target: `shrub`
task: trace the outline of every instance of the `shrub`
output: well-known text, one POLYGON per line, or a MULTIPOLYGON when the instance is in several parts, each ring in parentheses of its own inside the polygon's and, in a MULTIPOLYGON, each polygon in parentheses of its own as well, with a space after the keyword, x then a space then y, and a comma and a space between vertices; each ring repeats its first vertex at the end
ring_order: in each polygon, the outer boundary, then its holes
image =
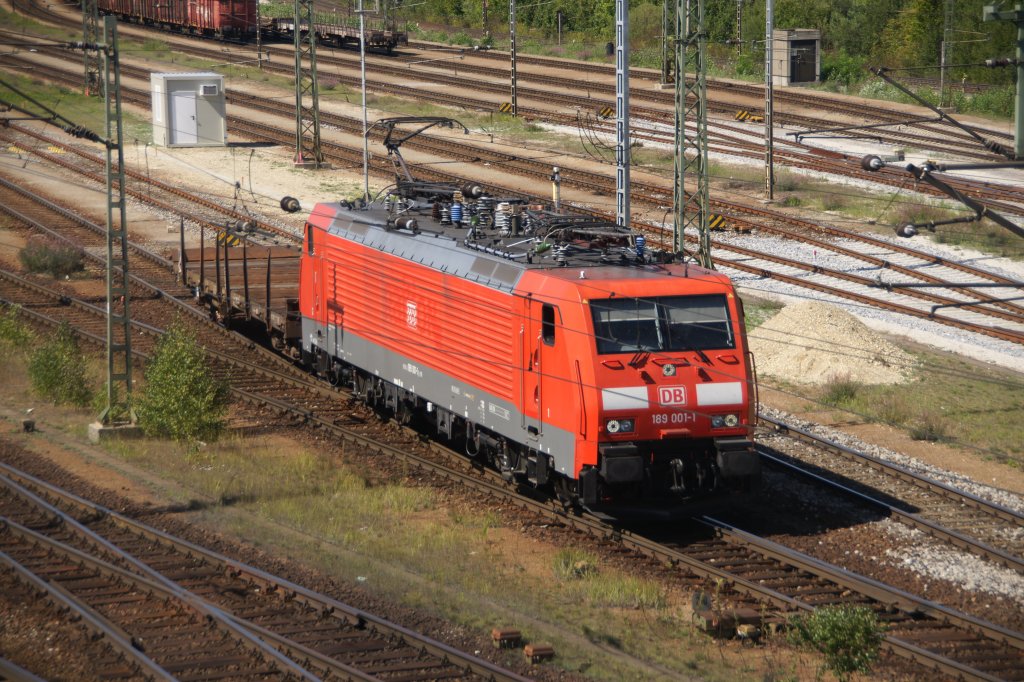
POLYGON ((749 52, 743 52, 737 58, 735 64, 735 70, 737 75, 741 77, 748 77, 763 75, 763 62, 759 59, 749 52))
POLYGON ((12 352, 24 352, 33 338, 32 332, 18 317, 19 306, 0 306, 0 345, 5 354, 12 352))
POLYGON ((822 80, 848 87, 864 79, 867 75, 863 59, 849 55, 843 51, 833 54, 826 53, 822 55, 822 80))
POLYGON ((792 192, 798 190, 800 187, 800 182, 797 176, 794 174, 786 172, 776 172, 774 178, 774 186, 777 192, 792 192))
POLYGON ((64 277, 84 269, 84 253, 80 249, 54 241, 46 239, 32 239, 19 253, 19 260, 28 271, 34 273, 47 273, 54 277, 64 277))
POLYGON ((904 424, 907 420, 909 416, 909 409, 904 394, 901 392, 883 396, 876 402, 878 419, 886 424, 897 426, 904 424))
POLYGON ((825 655, 825 667, 835 673, 840 680, 848 679, 852 672, 869 673, 872 664, 877 658, 884 635, 884 630, 871 609, 863 606, 839 605, 819 607, 811 615, 795 617, 792 621, 791 639, 798 645, 814 649, 825 655))
POLYGON ((192 444, 201 440, 208 441, 216 439, 223 429, 228 402, 228 386, 208 374, 205 351, 197 345, 194 334, 178 319, 159 341, 154 357, 146 369, 146 388, 136 403, 136 412, 139 424, 147 435, 165 437, 192 444))
POLYGON ((946 422, 943 416, 934 414, 929 412, 922 412, 914 422, 911 427, 909 434, 913 440, 935 442, 944 440, 948 438, 946 422))
POLYGON ((835 406, 847 404, 853 400, 857 395, 861 387, 860 383, 855 381, 847 374, 838 374, 830 377, 825 386, 825 390, 822 399, 824 403, 835 406))
POLYGON ((69 325, 64 321, 51 339, 31 352, 29 362, 28 372, 33 389, 41 396, 58 404, 69 404, 77 406, 84 406, 88 404, 92 393, 85 374, 84 358, 69 325))
POLYGON ((822 209, 826 211, 838 211, 846 207, 847 201, 845 197, 839 194, 827 193, 822 198, 822 209))

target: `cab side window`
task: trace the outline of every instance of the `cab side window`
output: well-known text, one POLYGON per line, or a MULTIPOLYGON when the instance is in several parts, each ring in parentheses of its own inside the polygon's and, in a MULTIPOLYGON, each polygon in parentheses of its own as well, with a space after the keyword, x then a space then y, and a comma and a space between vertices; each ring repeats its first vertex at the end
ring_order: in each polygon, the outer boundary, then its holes
POLYGON ((542 308, 542 339, 545 344, 551 346, 555 345, 555 308, 545 303, 542 308))

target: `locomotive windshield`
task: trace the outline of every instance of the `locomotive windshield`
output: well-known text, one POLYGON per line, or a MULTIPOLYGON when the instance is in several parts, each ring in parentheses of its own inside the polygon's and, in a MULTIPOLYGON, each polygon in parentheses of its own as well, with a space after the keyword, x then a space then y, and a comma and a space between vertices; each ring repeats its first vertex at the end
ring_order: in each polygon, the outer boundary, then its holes
POLYGON ((711 295, 603 299, 590 301, 598 353, 605 354, 644 351, 673 351, 727 349, 736 348, 726 297, 717 294, 711 295))

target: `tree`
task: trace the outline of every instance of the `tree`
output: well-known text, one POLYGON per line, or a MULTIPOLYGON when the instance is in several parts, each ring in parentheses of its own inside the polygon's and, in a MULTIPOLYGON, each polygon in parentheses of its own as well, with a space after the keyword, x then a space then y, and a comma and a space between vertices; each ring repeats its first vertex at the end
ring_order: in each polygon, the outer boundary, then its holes
POLYGON ((223 429, 229 394, 227 384, 209 375, 205 351, 197 345, 195 336, 179 319, 174 322, 159 341, 154 357, 145 371, 146 386, 135 406, 139 424, 147 435, 165 437, 181 442, 191 443, 216 439, 223 429))
POLYGON ((67 322, 62 322, 54 336, 49 341, 30 352, 28 372, 34 390, 41 396, 58 404, 69 404, 81 407, 89 403, 91 392, 85 372, 84 357, 67 322))

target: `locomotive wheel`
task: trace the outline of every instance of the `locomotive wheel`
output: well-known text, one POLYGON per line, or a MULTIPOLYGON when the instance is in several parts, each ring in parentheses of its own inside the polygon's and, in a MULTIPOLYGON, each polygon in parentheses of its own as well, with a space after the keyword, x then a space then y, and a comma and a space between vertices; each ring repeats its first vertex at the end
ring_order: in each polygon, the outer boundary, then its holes
POLYGON ((355 380, 355 395, 359 398, 367 405, 372 406, 374 403, 372 392, 373 383, 371 378, 359 374, 355 380))
POLYGON ((414 415, 414 411, 412 405, 407 401, 403 400, 399 400, 394 410, 394 418, 401 426, 408 426, 411 422, 414 415))

